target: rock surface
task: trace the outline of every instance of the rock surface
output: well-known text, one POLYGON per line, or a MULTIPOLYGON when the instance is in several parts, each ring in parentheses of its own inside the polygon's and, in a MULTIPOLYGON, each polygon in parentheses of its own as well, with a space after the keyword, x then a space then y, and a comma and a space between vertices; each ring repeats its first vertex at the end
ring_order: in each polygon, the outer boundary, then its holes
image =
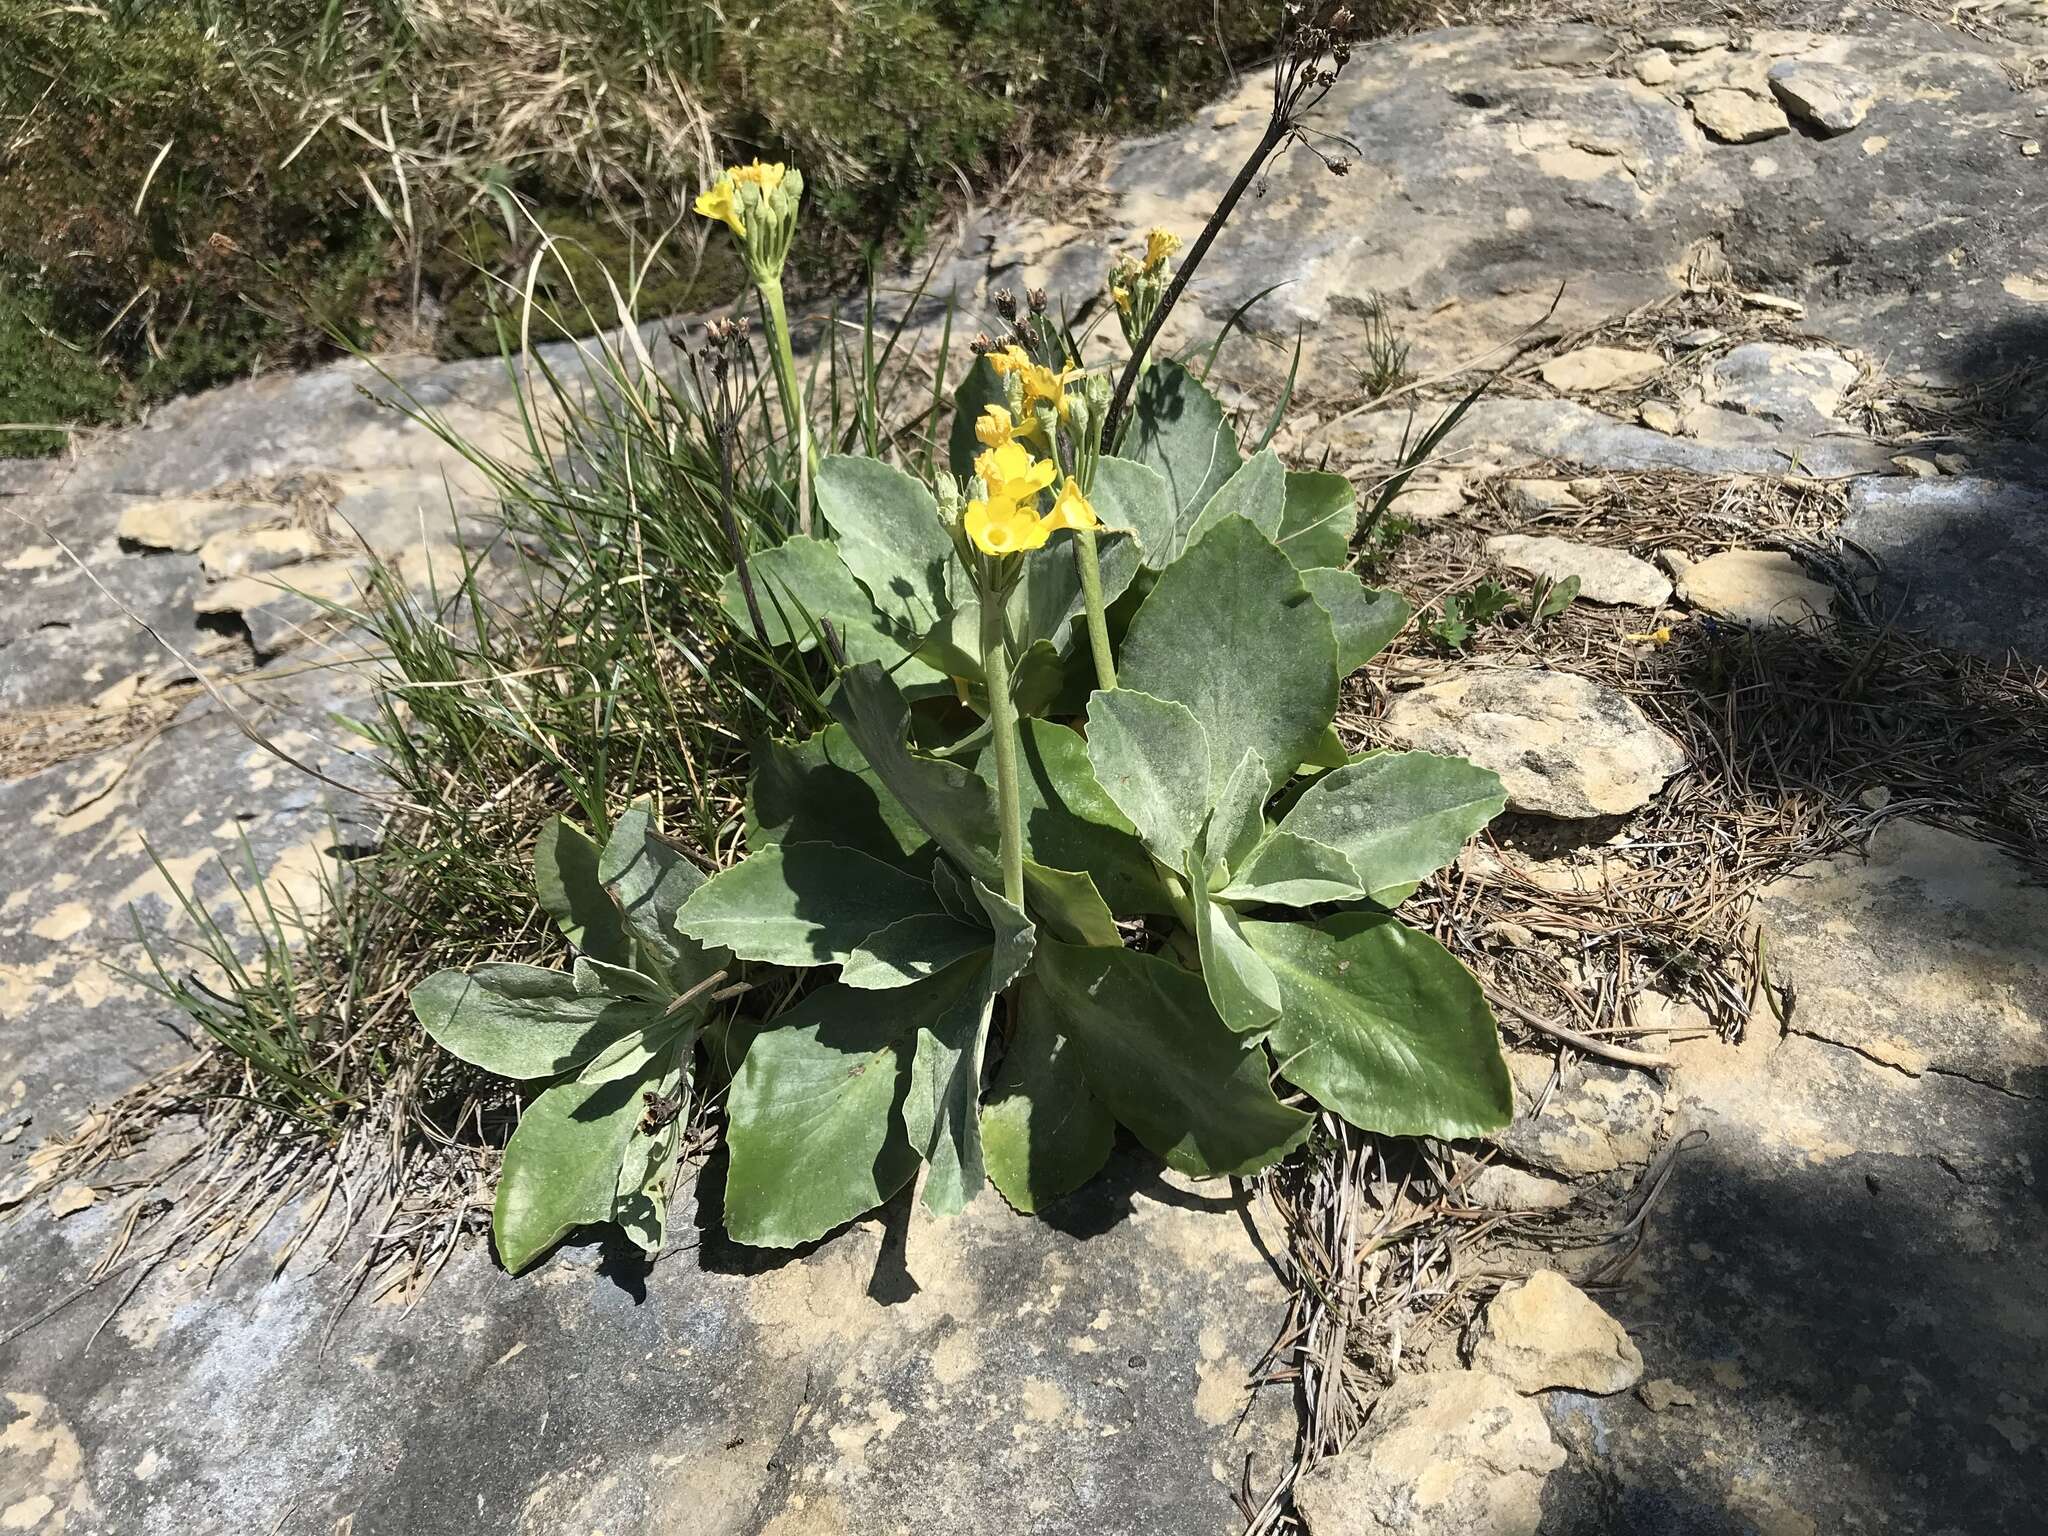
MULTIPOLYGON (((1858 376, 1858 369, 1838 352, 1769 342, 1752 342, 1738 346, 1709 365, 1700 379, 1705 405, 1711 408, 1756 418, 1778 428, 1812 433, 1832 427, 1845 395, 1858 376)), ((1690 424, 1696 432, 1702 428, 1698 415, 1690 424)))
POLYGON ((1591 546, 1551 536, 1501 535, 1486 540, 1486 551, 1515 571, 1560 581, 1571 575, 1580 578, 1579 597, 1590 602, 1657 608, 1670 600, 1672 583, 1652 565, 1623 551, 1591 546))
POLYGON ((1998 660, 2011 650, 2039 663, 2048 656, 2048 481, 2027 484, 1970 477, 1935 480, 1859 481, 1852 489, 1842 535, 1881 563, 1878 607, 1895 624, 1927 633, 1941 643, 1998 660))
POLYGON ((1462 672, 1396 697, 1382 722, 1389 739, 1405 747, 1461 756, 1501 774, 1511 810, 1566 819, 1624 814, 1646 805, 1685 764, 1683 750, 1631 701, 1583 677, 1538 667, 1462 672))
POLYGON ((1713 138, 1723 143, 1737 145, 1753 143, 1790 132, 1790 125, 1784 112, 1774 101, 1745 90, 1727 87, 1716 87, 1699 92, 1690 98, 1692 112, 1702 128, 1713 138))
POLYGON ((1539 371, 1545 382, 1555 389, 1567 392, 1592 392, 1640 387, 1663 371, 1666 365, 1660 354, 1621 348, 1593 346, 1579 348, 1546 361, 1539 371))
POLYGON ((1781 552, 1739 549, 1724 551, 1696 562, 1674 554, 1671 559, 1679 597, 1690 606, 1720 618, 1751 626, 1792 625, 1826 621, 1832 614, 1834 590, 1810 577, 1794 558, 1781 552))
POLYGON ((1767 79, 1774 94, 1791 115, 1828 135, 1843 133, 1861 124, 1876 99, 1870 81, 1856 72, 1836 66, 1801 60, 1786 60, 1771 66, 1767 79))
POLYGON ((1647 1164, 1660 1142, 1665 1115, 1664 1093, 1654 1080, 1641 1073, 1596 1062, 1581 1062, 1554 1083, 1555 1064, 1549 1055, 1515 1050, 1507 1057, 1516 1088, 1518 1115, 1496 1140, 1508 1154, 1528 1166, 1568 1178, 1598 1175, 1647 1164))
POLYGON ((1604 1396, 1628 1390, 1643 1377, 1644 1361, 1625 1331, 1599 1305, 1556 1271, 1541 1268, 1524 1280, 1503 1286, 1474 1323, 1469 1344, 1471 1366, 1498 1375, 1524 1395, 1559 1389, 1604 1396))
POLYGON ((1310 1536, 1538 1536, 1542 1522, 1541 1496, 1545 1479, 1565 1460, 1539 1411, 1498 1377, 1476 1370, 1402 1377, 1380 1400, 1359 1445, 1309 1471, 1296 1484, 1296 1504, 1310 1536))

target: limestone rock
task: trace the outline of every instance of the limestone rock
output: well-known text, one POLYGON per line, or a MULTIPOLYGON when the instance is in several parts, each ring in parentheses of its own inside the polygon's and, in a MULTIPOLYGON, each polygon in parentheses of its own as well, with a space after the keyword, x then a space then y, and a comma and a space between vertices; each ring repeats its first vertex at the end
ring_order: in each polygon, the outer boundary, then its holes
POLYGON ((1632 701, 1581 676, 1540 668, 1505 668, 1452 675, 1396 698, 1384 719, 1388 735, 1402 746, 1466 757, 1501 774, 1511 810, 1566 819, 1626 814, 1647 804, 1686 763, 1680 744, 1650 722, 1632 701))
POLYGON ((1556 1271, 1538 1270, 1525 1281, 1504 1287, 1488 1305, 1472 1329, 1469 1355, 1475 1368, 1492 1371, 1525 1395, 1560 1388, 1604 1396, 1628 1390, 1642 1379, 1644 1360, 1624 1329, 1595 1302, 1556 1271))
POLYGON ((1861 124, 1875 100, 1875 89, 1867 78, 1845 67, 1797 59, 1784 59, 1770 67, 1767 77, 1773 93, 1789 113, 1827 136, 1843 133, 1861 124))
POLYGON ((1486 551, 1511 569, 1560 581, 1575 574, 1580 580, 1579 597, 1591 602, 1657 608, 1669 600, 1672 592, 1671 582, 1651 564, 1623 551, 1592 546, 1552 536, 1500 535, 1486 540, 1486 551))
POLYGON ((1678 596, 1690 606, 1720 618, 1751 626, 1800 624, 1830 618, 1834 594, 1831 588, 1811 578, 1792 556, 1778 551, 1728 550, 1695 562, 1674 551, 1666 552, 1674 569, 1678 596))
POLYGON ((1465 504, 1465 485, 1462 477, 1453 475, 1427 481, 1418 479, 1409 481, 1390 508, 1392 514, 1421 522, 1431 522, 1459 512, 1465 504))
POLYGON ((1756 418, 1786 429, 1818 433, 1832 428, 1847 391, 1858 379, 1857 367, 1839 353, 1825 349, 1803 348, 1775 342, 1750 342, 1737 347, 1705 368, 1700 383, 1705 404, 1756 418))
POLYGON ((1542 28, 1528 47, 1526 56, 1531 62, 1556 68, 1589 67, 1605 63, 1616 51, 1615 39, 1603 30, 1586 23, 1551 24, 1542 28))
POLYGON ((1647 400, 1638 407, 1638 419, 1646 427, 1658 432, 1674 435, 1682 429, 1682 417, 1676 406, 1669 402, 1658 400, 1647 400))
POLYGON ((1567 1178, 1577 1178, 1645 1165, 1656 1150, 1664 1115, 1664 1093, 1656 1082, 1639 1072, 1601 1063, 1583 1063, 1553 1086, 1554 1062, 1546 1053, 1510 1051, 1508 1060, 1521 1108, 1509 1128, 1495 1139, 1505 1152, 1523 1164, 1567 1178))
POLYGON ((1518 478, 1509 480, 1505 488, 1507 502, 1518 510, 1533 514, 1551 511, 1579 509, 1582 505, 1565 482, 1555 480, 1518 478))
POLYGON ((1544 1482, 1566 1459, 1538 1408, 1495 1375, 1469 1370, 1402 1376, 1380 1400, 1358 1444, 1304 1474, 1294 1488, 1296 1506, 1310 1536, 1537 1536, 1542 1522, 1541 1497, 1544 1482))
POLYGON ((216 581, 269 571, 314 559, 320 549, 319 541, 305 528, 246 528, 211 534, 199 548, 200 565, 209 579, 216 581))
POLYGON ((1695 93, 1688 102, 1702 129, 1715 139, 1728 144, 1744 144, 1756 142, 1789 132, 1791 127, 1784 113, 1774 101, 1731 87, 1716 87, 1695 93))
POLYGON ((1562 391, 1583 392, 1637 388, 1664 370, 1664 359, 1652 351, 1588 345, 1545 361, 1540 371, 1546 383, 1562 391))
POLYGON ((1645 34, 1645 42, 1654 47, 1674 53, 1694 54, 1728 46, 1731 40, 1728 32, 1723 28, 1686 26, 1667 26, 1645 34))
POLYGON ((123 542, 151 550, 196 552, 210 536, 264 521, 275 510, 197 495, 134 502, 122 508, 116 524, 116 536, 123 542))
POLYGON ((1573 1200, 1573 1187, 1564 1180, 1529 1172, 1505 1163, 1496 1162, 1479 1171, 1464 1185, 1463 1196, 1472 1205, 1485 1210, 1516 1212, 1562 1209, 1573 1200))
POLYGON ((1669 83, 1675 75, 1676 68, 1668 51, 1662 48, 1651 48, 1638 55, 1631 63, 1632 72, 1642 84, 1654 87, 1669 83))

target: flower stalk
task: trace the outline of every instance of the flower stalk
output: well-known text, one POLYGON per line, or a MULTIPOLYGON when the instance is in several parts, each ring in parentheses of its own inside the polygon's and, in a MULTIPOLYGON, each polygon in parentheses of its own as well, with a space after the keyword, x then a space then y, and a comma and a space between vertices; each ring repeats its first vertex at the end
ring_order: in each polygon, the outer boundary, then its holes
POLYGON ((1024 899, 1018 723, 1012 688, 1005 617, 1006 592, 995 576, 995 560, 985 558, 979 561, 982 656, 996 769, 1001 873, 1004 899, 1021 909, 1024 899))

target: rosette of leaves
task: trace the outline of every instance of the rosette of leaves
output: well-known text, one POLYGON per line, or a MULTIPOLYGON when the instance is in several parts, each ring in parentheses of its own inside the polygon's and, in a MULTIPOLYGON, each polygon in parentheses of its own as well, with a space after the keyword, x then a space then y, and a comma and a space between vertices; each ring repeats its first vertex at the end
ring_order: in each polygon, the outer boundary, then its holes
MULTIPOLYGON (((1400 597, 1367 589, 1343 567, 1357 511, 1342 476, 1289 474, 1269 452, 1243 457, 1218 405, 1182 370, 1160 364, 1141 393, 1129 459, 1103 459, 1093 498, 1105 520, 1125 530, 1144 572, 1130 581, 1117 687, 1086 699, 1083 730, 1047 717, 1021 722, 1026 901, 1018 908, 998 896, 993 763, 940 745, 879 658, 849 666, 829 694, 835 723, 807 740, 761 748, 747 804, 747 858, 707 881, 677 918, 682 933, 753 962, 839 970, 754 1037, 728 1098, 727 1230, 742 1242, 787 1246, 811 1240, 883 1202, 924 1171, 923 1199, 937 1212, 958 1211, 986 1180, 1024 1211, 1077 1188, 1103 1165, 1119 1124, 1177 1170, 1197 1176, 1255 1173, 1298 1145, 1312 1122, 1274 1088, 1288 1082, 1364 1129, 1455 1138, 1500 1128, 1512 1105, 1494 1022, 1475 980, 1442 948, 1389 910, 1503 807, 1498 778, 1466 762, 1418 753, 1344 754, 1331 729, 1341 679, 1386 643, 1411 613, 1400 597)), ((841 552, 865 592, 937 595, 945 578, 937 554, 840 531, 841 552)))
POLYGON ((502 1262, 513 1272, 525 1269, 574 1228, 612 1222, 651 1256, 661 1247, 669 1188, 683 1128, 688 1119, 697 1045, 730 955, 686 936, 676 925, 677 913, 705 878, 689 859, 654 833, 647 808, 638 805, 619 818, 604 846, 559 817, 545 826, 535 852, 536 896, 576 951, 569 970, 505 963, 438 972, 414 989, 410 1001, 423 1028, 450 1053, 493 1074, 540 1086, 506 1147, 493 1210, 493 1235, 502 1262))

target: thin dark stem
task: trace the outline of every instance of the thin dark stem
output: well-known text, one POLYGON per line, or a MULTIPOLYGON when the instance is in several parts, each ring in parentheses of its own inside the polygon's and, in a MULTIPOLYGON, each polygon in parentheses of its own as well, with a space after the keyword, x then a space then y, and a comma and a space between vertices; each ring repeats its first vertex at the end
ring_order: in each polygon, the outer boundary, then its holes
POLYGON ((1106 452, 1115 450, 1129 398, 1141 375, 1145 359, 1168 318, 1215 239, 1268 158, 1293 130, 1285 114, 1276 111, 1260 140, 1238 172, 1179 267, 1119 379, 1107 411, 1103 437, 1106 452))
POLYGON ((732 509, 733 476, 732 471, 732 444, 728 432, 720 431, 717 436, 719 446, 720 490, 718 509, 723 530, 728 541, 737 575, 756 637, 765 653, 771 649, 744 547, 732 509))

